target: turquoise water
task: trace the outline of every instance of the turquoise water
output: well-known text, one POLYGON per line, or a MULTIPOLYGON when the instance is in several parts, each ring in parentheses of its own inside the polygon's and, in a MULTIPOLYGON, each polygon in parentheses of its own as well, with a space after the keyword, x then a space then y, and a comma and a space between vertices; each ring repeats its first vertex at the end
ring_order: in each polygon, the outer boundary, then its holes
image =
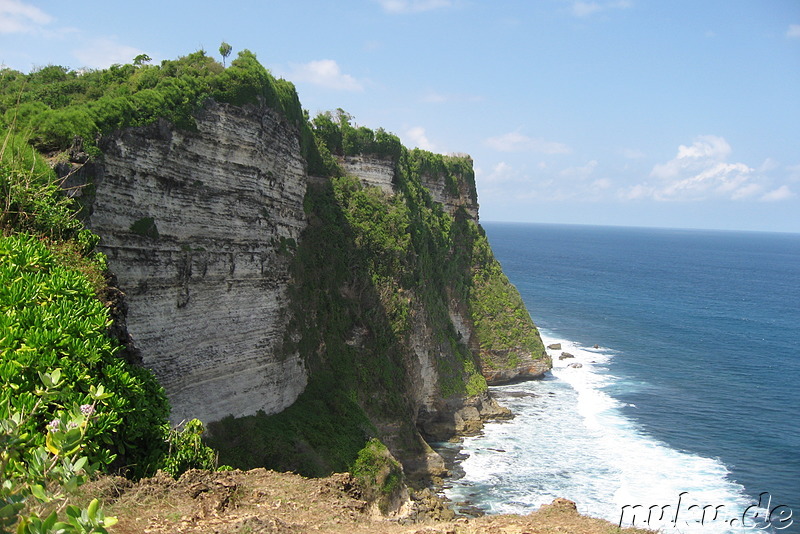
POLYGON ((646 521, 648 506, 666 507, 660 524, 651 516, 649 526, 675 532, 800 531, 800 235, 551 225, 483 223, 493 249, 509 278, 518 288, 547 343, 562 342, 562 350, 552 351, 556 368, 543 380, 494 389, 500 399, 519 415, 511 422, 488 425, 483 436, 465 440, 464 478, 454 482, 447 495, 455 501, 467 500, 488 512, 528 512, 560 495, 576 501, 581 511, 627 525, 646 521), (574 354, 574 359, 557 360, 563 350, 574 354), (567 367, 577 361, 582 367, 567 367))

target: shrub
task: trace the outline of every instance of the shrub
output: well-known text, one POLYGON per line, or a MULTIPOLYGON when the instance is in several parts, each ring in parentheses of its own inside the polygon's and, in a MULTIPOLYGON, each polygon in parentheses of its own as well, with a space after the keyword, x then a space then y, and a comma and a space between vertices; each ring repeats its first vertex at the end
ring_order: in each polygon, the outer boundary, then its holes
POLYGON ((81 223, 74 218, 75 211, 70 200, 63 195, 53 172, 39 154, 27 144, 27 139, 9 130, 6 135, 0 153, 0 197, 3 201, 0 217, 0 230, 32 231, 58 237, 68 237, 79 233, 82 228, 81 223))
POLYGON ((205 430, 202 422, 197 419, 193 419, 184 425, 183 429, 173 429, 169 430, 167 438, 169 445, 169 452, 163 461, 162 468, 167 473, 176 478, 189 469, 204 469, 215 470, 217 463, 217 456, 214 450, 203 444, 201 437, 205 430))
MULTIPOLYGON (((127 467, 132 474, 140 476, 154 471, 163 453, 163 429, 169 409, 165 394, 150 371, 130 364, 116 357, 118 346, 107 334, 109 319, 107 310, 95 295, 94 288, 78 270, 60 264, 44 242, 30 234, 18 234, 0 239, 0 396, 0 410, 9 409, 29 415, 37 404, 39 375, 57 367, 61 369, 64 382, 61 391, 67 404, 90 404, 92 391, 102 386, 113 395, 98 412, 94 423, 87 432, 84 450, 91 463, 106 465, 114 460, 117 467, 127 467)), ((28 418, 25 430, 33 436, 31 445, 44 445, 35 432, 55 416, 56 406, 39 407, 36 417, 28 418)))
POLYGON ((359 452, 356 460, 351 469, 351 473, 354 477, 361 490, 362 494, 367 501, 377 501, 380 510, 385 513, 395 493, 403 487, 402 483, 404 478, 402 467, 379 439, 371 438, 359 452))
POLYGON ((101 386, 91 389, 89 396, 90 404, 67 404, 69 395, 64 394, 61 370, 57 368, 49 372, 40 372, 35 390, 36 401, 29 411, 17 410, 6 400, 0 408, 0 474, 3 482, 0 486, 0 533, 14 532, 31 534, 48 533, 107 533, 105 528, 117 523, 114 517, 105 517, 99 507, 99 503, 96 498, 84 509, 68 504, 68 496, 82 483, 94 468, 83 454, 86 436, 96 417, 97 407, 110 397, 101 386), (55 413, 55 417, 44 427, 31 429, 31 425, 44 413, 55 413), (58 520, 60 515, 65 521, 58 520))

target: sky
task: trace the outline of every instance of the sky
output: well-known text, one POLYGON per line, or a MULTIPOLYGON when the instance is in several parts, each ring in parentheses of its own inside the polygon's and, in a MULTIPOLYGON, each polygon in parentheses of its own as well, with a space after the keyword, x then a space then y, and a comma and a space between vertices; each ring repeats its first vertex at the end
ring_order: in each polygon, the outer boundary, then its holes
POLYGON ((221 41, 232 44, 233 56, 249 48, 274 75, 295 82, 303 107, 312 114, 342 108, 352 115, 357 125, 385 129, 399 136, 405 145, 443 153, 469 154, 474 160, 482 221, 498 221, 800 232, 800 0, 338 0, 330 2, 303 0, 243 0, 231 2, 141 0, 134 2, 0 0, 0 65, 25 72, 54 63, 74 69, 107 67, 146 52, 156 63, 202 49, 217 58, 221 41))

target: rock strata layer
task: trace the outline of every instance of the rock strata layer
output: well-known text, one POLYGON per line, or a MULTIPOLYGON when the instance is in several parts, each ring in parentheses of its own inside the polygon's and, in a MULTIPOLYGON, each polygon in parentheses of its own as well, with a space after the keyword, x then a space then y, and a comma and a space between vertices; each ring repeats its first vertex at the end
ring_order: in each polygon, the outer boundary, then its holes
POLYGON ((127 129, 102 140, 103 159, 94 176, 94 197, 88 224, 102 236, 101 247, 128 300, 127 328, 146 366, 154 370, 170 399, 174 424, 193 416, 209 422, 227 416, 277 412, 291 405, 307 384, 306 370, 298 355, 282 353, 288 299, 289 251, 306 224, 303 209, 306 181, 297 133, 282 116, 268 108, 234 106, 211 103, 196 116, 197 131, 180 130, 164 121, 147 127, 127 129))

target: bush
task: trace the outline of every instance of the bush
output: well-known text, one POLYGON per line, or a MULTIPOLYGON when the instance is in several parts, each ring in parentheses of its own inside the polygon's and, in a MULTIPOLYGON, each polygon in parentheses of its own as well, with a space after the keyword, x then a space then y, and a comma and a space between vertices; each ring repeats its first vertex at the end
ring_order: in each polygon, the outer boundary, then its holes
POLYGON ((402 489, 404 477, 402 467, 379 439, 371 438, 359 452, 356 460, 352 467, 351 472, 360 488, 363 496, 367 501, 377 502, 380 510, 385 513, 396 492, 402 489))
POLYGON ((14 409, 7 400, 0 409, 0 473, 3 481, 0 487, 0 533, 107 533, 105 528, 117 523, 114 517, 105 517, 99 507, 99 503, 96 498, 84 509, 68 504, 68 497, 86 478, 94 468, 83 454, 86 436, 96 417, 98 405, 110 397, 101 386, 91 389, 89 397, 91 404, 67 404, 69 395, 64 395, 61 370, 57 368, 49 372, 40 372, 35 390, 36 401, 28 412, 14 409), (42 413, 56 413, 55 417, 43 428, 29 429, 42 413), (61 510, 65 511, 65 521, 58 521, 61 510))
POLYGON ((63 195, 53 172, 39 154, 27 144, 27 139, 10 131, 6 135, 0 155, 0 197, 4 200, 0 214, 0 230, 32 231, 58 237, 68 237, 76 235, 82 228, 82 224, 73 217, 76 211, 71 201, 63 195))
MULTIPOLYGON (((147 474, 157 467, 163 453, 163 429, 169 409, 165 394, 150 371, 131 365, 116 357, 118 346, 107 334, 109 319, 107 310, 95 295, 94 288, 78 270, 61 265, 54 255, 40 239, 28 234, 18 234, 0 239, 0 405, 0 410, 11 410, 29 415, 37 405, 39 374, 60 367, 64 382, 61 392, 67 404, 90 404, 92 391, 102 386, 114 395, 99 409, 94 423, 86 434, 85 453, 91 463, 126 467, 135 477, 147 474)), ((57 406, 39 407, 36 417, 27 418, 25 430, 35 437, 38 429, 55 417, 57 406)), ((31 445, 44 445, 40 436, 31 440, 31 445)), ((0 418, 9 414, 0 412, 0 418)))
POLYGON ((184 425, 183 430, 173 429, 168 432, 169 452, 162 465, 162 469, 173 477, 178 478, 181 474, 190 469, 202 469, 215 470, 217 465, 217 456, 214 450, 203 444, 201 437, 205 430, 202 422, 197 419, 193 419, 184 425))
POLYGON ((114 65, 108 69, 78 73, 59 66, 49 66, 27 75, 7 69, 0 69, 0 126, 24 131, 35 147, 46 152, 68 149, 76 136, 82 138, 84 147, 91 153, 96 151, 97 137, 121 128, 147 125, 163 117, 180 127, 190 129, 195 127, 193 115, 209 98, 237 105, 263 103, 282 113, 300 132, 302 153, 315 172, 326 167, 320 155, 293 84, 273 77, 259 62, 252 52, 243 49, 227 69, 201 50, 175 60, 163 61, 160 66, 138 64, 114 65))

